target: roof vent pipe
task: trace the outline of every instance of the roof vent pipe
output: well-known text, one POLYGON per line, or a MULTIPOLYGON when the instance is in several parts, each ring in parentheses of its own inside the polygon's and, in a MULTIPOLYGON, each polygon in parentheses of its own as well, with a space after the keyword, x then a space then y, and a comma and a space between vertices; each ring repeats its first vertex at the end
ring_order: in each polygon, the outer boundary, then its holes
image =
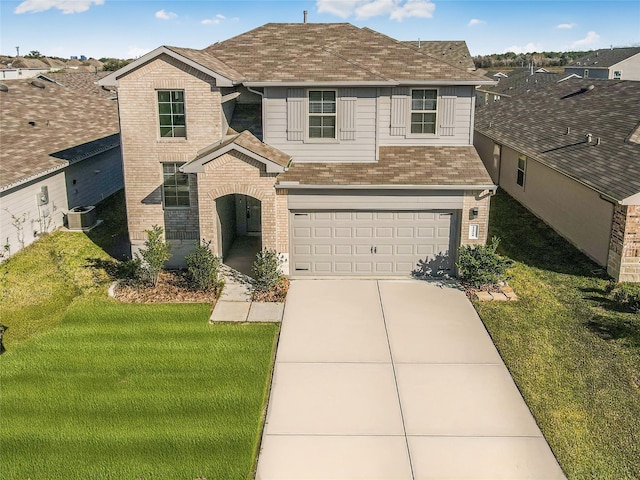
POLYGON ((599 137, 596 138, 596 142, 595 144, 596 146, 601 144, 601 138, 599 137))
POLYGON ((418 40, 418 48, 421 48, 421 41, 419 37, 418 40))
POLYGON ((309 11, 305 10, 303 12, 303 23, 306 24, 307 22, 307 18, 308 12, 309 11))
POLYGON ((567 126, 565 135, 569 135, 571 130, 570 131, 570 127, 568 127, 567 126))
POLYGON ((590 144, 592 140, 592 134, 588 133, 585 136, 585 140, 587 144, 590 144))

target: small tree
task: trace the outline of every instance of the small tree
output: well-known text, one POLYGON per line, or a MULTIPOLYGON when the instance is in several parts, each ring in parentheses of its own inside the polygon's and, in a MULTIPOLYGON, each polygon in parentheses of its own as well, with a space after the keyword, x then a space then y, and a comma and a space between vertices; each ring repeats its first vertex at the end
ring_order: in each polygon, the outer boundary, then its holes
POLYGON ((284 277, 280 269, 284 262, 281 256, 273 249, 263 249, 257 253, 252 269, 254 281, 253 283, 254 291, 261 293, 266 293, 274 290, 284 277))
POLYGON ((154 225, 151 230, 145 230, 148 237, 145 243, 145 247, 139 251, 142 258, 142 264, 143 280, 154 287, 157 286, 159 275, 166 262, 171 256, 167 245, 163 237, 164 230, 159 225, 154 225))
POLYGON ((500 240, 499 238, 493 236, 491 244, 486 245, 462 246, 459 250, 459 259, 456 264, 463 279, 474 287, 479 288, 485 285, 495 284, 505 279, 505 273, 507 268, 511 267, 513 263, 510 259, 501 256, 496 253, 500 240))
POLYGON ((188 254, 185 258, 189 273, 194 286, 199 290, 205 291, 217 283, 219 268, 221 264, 221 258, 213 254, 209 247, 211 242, 203 239, 201 244, 198 245, 195 250, 188 254))

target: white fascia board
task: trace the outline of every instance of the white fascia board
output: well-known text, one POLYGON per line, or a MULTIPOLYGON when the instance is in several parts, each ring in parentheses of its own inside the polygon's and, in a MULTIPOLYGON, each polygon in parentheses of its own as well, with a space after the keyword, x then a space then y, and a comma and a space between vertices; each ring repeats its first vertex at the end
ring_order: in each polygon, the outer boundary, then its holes
POLYGON ((234 82, 230 79, 219 74, 182 55, 175 52, 164 46, 161 46, 140 57, 124 67, 102 78, 96 84, 102 86, 118 86, 118 79, 134 69, 163 54, 165 54, 202 72, 216 79, 216 86, 229 87, 234 86, 234 82))
POLYGON ((266 87, 348 87, 369 86, 398 86, 399 82, 392 80, 382 80, 378 81, 275 81, 271 82, 267 81, 243 82, 243 85, 247 87, 259 88, 266 87))
POLYGON ((276 184, 276 188, 297 189, 316 189, 331 190, 335 189, 344 190, 423 190, 444 190, 448 191, 489 190, 495 193, 497 186, 493 184, 473 185, 395 185, 383 184, 379 185, 375 184, 361 185, 314 185, 283 181, 276 184))
POLYGON ((232 142, 231 143, 222 148, 215 151, 193 162, 186 165, 180 169, 185 173, 200 173, 204 172, 204 165, 209 162, 227 153, 232 150, 235 150, 248 156, 266 165, 266 169, 268 173, 280 173, 285 171, 285 168, 272 161, 245 148, 232 142))

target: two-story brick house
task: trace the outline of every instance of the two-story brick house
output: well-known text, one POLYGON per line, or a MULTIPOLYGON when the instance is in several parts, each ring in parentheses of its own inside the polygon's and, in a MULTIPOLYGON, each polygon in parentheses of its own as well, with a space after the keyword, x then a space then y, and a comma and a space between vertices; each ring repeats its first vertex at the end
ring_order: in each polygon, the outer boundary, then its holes
POLYGON ((418 49, 371 30, 346 24, 270 24, 200 50, 162 46, 99 81, 118 88, 129 232, 134 252, 145 241, 145 230, 156 224, 164 227, 177 265, 201 237, 211 241, 213 250, 224 257, 236 236, 259 235, 263 247, 276 249, 287 257, 290 275, 407 275, 422 261, 435 270, 452 269, 455 253, 460 245, 486 242, 489 198, 495 187, 473 145, 475 87, 493 82, 458 65, 450 65, 424 48, 418 49))

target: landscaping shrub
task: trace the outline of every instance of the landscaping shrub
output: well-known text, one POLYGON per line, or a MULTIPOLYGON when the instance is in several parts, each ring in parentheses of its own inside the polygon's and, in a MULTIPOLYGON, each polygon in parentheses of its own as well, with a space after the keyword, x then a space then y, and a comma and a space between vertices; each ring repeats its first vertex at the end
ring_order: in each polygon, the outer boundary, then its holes
POLYGON ((624 283, 617 283, 611 290, 611 294, 614 301, 626 308, 635 313, 640 313, 640 284, 624 283))
POLYGON ((185 258, 192 284, 197 290, 205 291, 209 289, 217 283, 218 279, 218 273, 221 263, 221 259, 212 252, 209 247, 211 242, 203 239, 202 243, 197 246, 195 250, 188 254, 185 258))
POLYGON ((254 281, 253 283, 254 291, 258 293, 264 293, 272 291, 281 283, 284 278, 280 268, 284 261, 275 249, 263 249, 257 253, 252 269, 254 281))
POLYGON ((482 286, 496 284, 506 279, 505 274, 507 268, 511 267, 513 263, 510 259, 501 256, 496 253, 500 240, 499 238, 493 237, 491 243, 486 245, 462 246, 459 250, 459 259, 456 264, 463 280, 476 288, 481 288, 482 286))
POLYGON ((171 256, 167 245, 163 237, 164 229, 158 225, 154 225, 151 230, 145 230, 148 236, 145 242, 145 247, 139 251, 142 258, 142 277, 143 281, 155 287, 158 282, 159 275, 166 262, 171 256))

